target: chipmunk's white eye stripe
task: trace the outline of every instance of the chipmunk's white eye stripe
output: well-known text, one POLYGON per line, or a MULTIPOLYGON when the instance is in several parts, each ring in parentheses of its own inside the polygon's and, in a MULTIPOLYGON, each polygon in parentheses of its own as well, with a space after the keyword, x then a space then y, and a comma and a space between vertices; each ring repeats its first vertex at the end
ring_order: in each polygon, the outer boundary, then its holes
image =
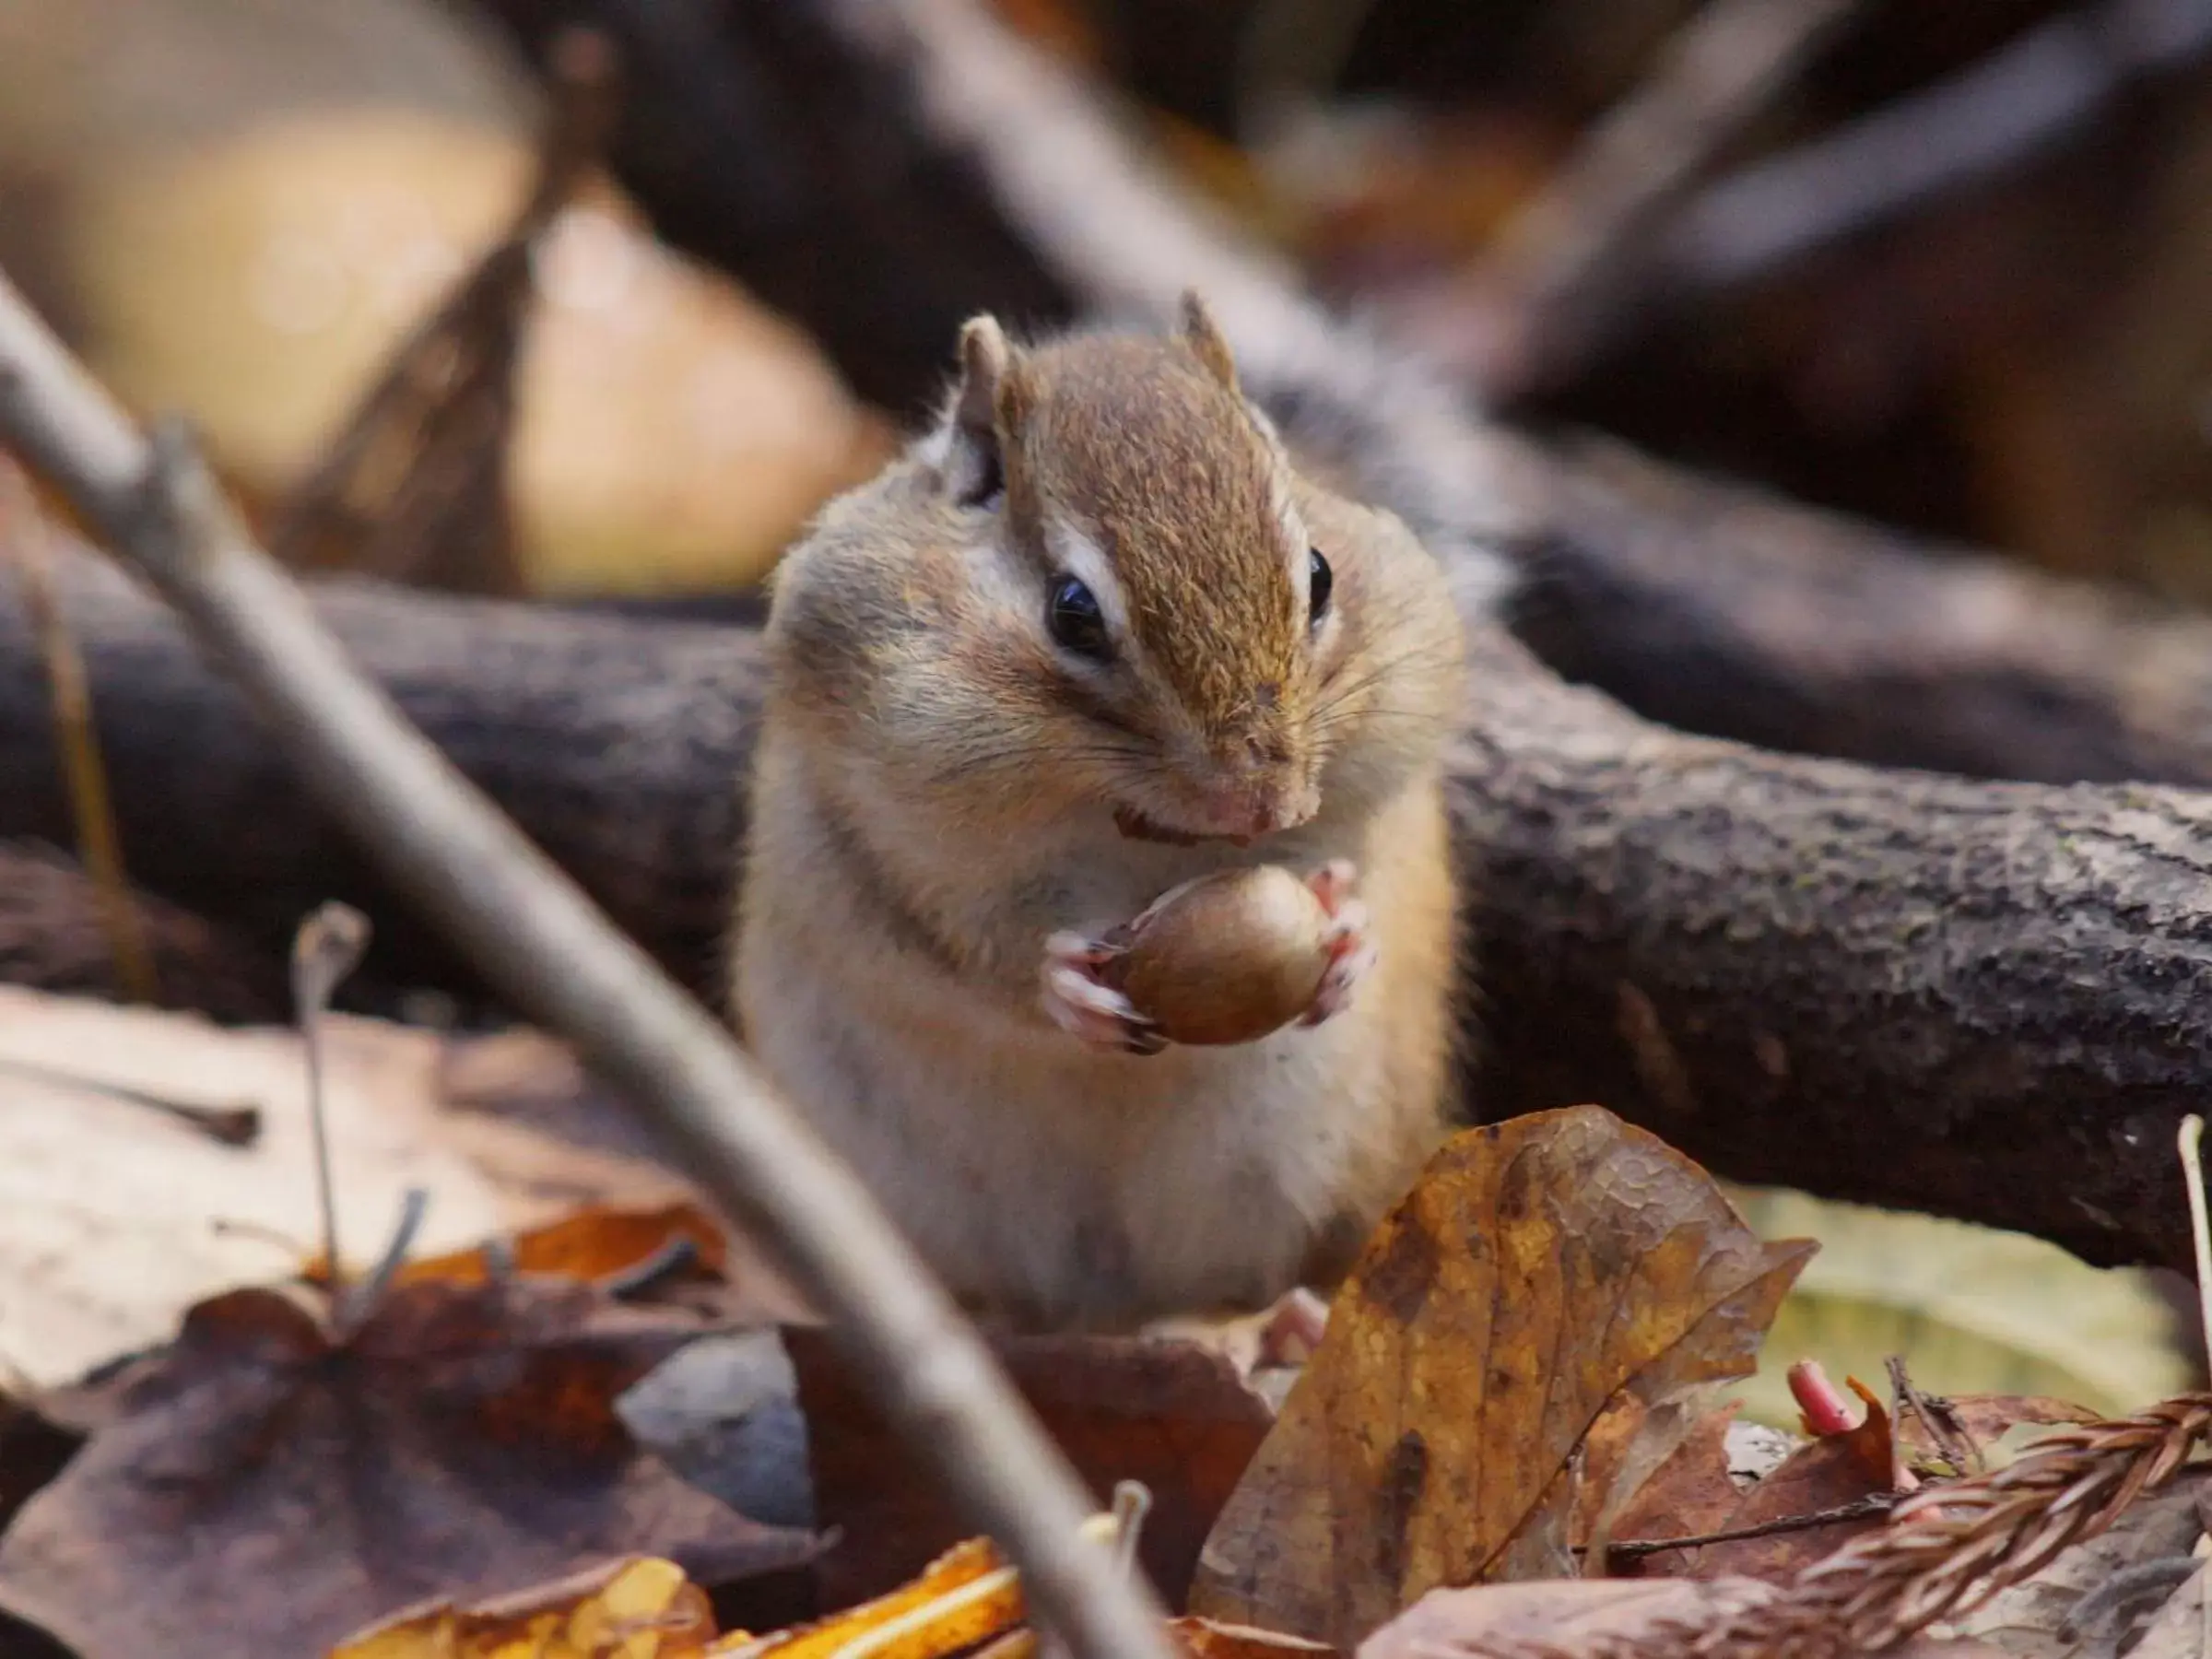
POLYGON ((1080 528, 1062 518, 1048 520, 1042 532, 1046 553, 1054 568, 1079 580, 1095 598, 1112 636, 1125 642, 1130 639, 1130 612, 1106 552, 1080 528))
POLYGON ((1301 514, 1297 508, 1291 487, 1294 470, 1280 444, 1268 438, 1265 442, 1269 507, 1293 586, 1304 591, 1306 553, 1312 541, 1301 514))

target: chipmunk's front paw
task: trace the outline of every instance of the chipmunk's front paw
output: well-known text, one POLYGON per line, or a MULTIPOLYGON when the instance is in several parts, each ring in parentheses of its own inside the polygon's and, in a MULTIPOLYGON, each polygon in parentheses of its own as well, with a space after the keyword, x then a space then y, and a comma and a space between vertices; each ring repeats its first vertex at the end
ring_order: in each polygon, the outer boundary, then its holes
POLYGON ((1167 1046, 1155 1023, 1138 1013, 1127 996, 1103 981, 1101 970, 1122 953, 1122 947, 1079 933, 1061 932, 1047 938, 1041 975, 1043 1006, 1056 1024, 1089 1045, 1102 1049, 1142 1055, 1157 1053, 1167 1046))
POLYGON ((1312 1005, 1299 1023, 1305 1027, 1318 1026, 1347 1006, 1358 982, 1375 966, 1379 953, 1367 937, 1368 910, 1355 895, 1357 873, 1349 860, 1335 860, 1308 877, 1308 885, 1332 921, 1323 941, 1330 960, 1312 1005))

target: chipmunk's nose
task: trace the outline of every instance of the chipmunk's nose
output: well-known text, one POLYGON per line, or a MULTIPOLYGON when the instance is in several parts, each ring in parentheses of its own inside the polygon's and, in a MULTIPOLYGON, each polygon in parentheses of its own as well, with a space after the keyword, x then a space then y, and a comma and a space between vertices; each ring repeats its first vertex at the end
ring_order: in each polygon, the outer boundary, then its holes
POLYGON ((1198 807, 1206 832, 1246 841, 1294 828, 1311 819, 1318 807, 1318 791, 1281 757, 1247 754, 1235 762, 1220 766, 1199 791, 1198 807))

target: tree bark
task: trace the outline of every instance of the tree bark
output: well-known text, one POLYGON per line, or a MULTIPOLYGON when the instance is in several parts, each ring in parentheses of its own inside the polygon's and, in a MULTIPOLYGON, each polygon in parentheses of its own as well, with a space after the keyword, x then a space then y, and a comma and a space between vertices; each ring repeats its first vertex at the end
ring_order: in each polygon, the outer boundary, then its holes
MULTIPOLYGON (((120 974, 95 883, 69 859, 45 846, 0 844, 0 982, 121 999, 130 994, 120 974)), ((148 954, 160 1006, 241 1022, 280 1022, 289 1017, 289 996, 282 957, 146 893, 127 896, 148 954)))
POLYGON ((2212 619, 2084 583, 2058 581, 1980 550, 1931 548, 1907 536, 1790 503, 1760 490, 1698 478, 1608 443, 1565 455, 1522 446, 1518 477, 1528 516, 1516 558, 1525 583, 1511 611, 1515 634, 1564 677, 1597 687, 1647 717, 1676 727, 1789 751, 1987 777, 2057 782, 2143 780, 2212 787, 2212 619))
MULTIPOLYGON (((324 618, 402 708, 683 982, 702 989, 715 982, 757 700, 755 636, 747 630, 419 594, 373 583, 335 581, 316 589, 324 618)), ((63 606, 87 661, 97 724, 130 877, 135 885, 260 943, 281 960, 299 921, 324 899, 341 898, 368 909, 378 924, 365 978, 474 990, 440 941, 376 884, 344 838, 306 803, 298 780, 242 698, 211 671, 163 606, 104 560, 85 552, 55 565, 63 606)), ((0 839, 73 844, 68 804, 54 760, 42 667, 20 607, 0 604, 0 839)))
MULTIPOLYGON (((1476 1041, 1468 1102, 1481 1115, 1592 1100, 1649 1125, 1722 1173, 2037 1231, 2099 1261, 2187 1261, 2171 1135, 2212 1069, 2212 800, 2169 789, 1984 783, 1773 754, 1653 727, 1594 692, 1567 688, 1477 614, 1475 688, 1453 770, 1476 976, 1462 1016, 1476 1041)), ((753 629, 570 612, 335 583, 319 594, 324 615, 407 712, 687 984, 715 1000, 729 886, 743 830, 739 793, 759 700, 758 634, 753 629)), ((60 562, 65 600, 87 656, 133 876, 163 896, 279 949, 303 911, 335 894, 371 912, 389 974, 466 982, 312 808, 258 724, 150 599, 82 556, 60 562)), ((14 613, 0 613, 0 837, 64 839, 66 810, 52 775, 34 659, 14 613)))
POLYGON ((1474 892, 1467 917, 1479 985, 1464 1016, 1479 1050, 1471 1100, 1488 1116, 1591 1100, 1611 1108, 1729 1176, 2035 1231, 2100 1263, 2143 1259, 2183 1268, 2189 1251, 2173 1136, 2212 1068, 2212 798, 2171 788, 1983 782, 1770 753, 1651 726, 1594 693, 1564 687, 1494 631, 1477 641, 1477 695, 1453 765, 1459 845, 1474 892))

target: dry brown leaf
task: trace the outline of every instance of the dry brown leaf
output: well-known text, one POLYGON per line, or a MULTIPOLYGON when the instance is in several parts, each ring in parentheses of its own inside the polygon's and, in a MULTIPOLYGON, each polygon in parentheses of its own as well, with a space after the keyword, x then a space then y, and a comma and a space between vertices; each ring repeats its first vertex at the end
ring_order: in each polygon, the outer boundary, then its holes
MULTIPOLYGON (((1664 1491, 1640 1493, 1632 1505, 1634 1532, 1625 1523, 1618 1536, 1624 1539, 1694 1535, 1750 1528, 1844 1508, 1865 1497, 1893 1491, 1896 1451, 1888 1411, 1862 1383, 1848 1381, 1865 1408, 1850 1426, 1799 1447, 1747 1492, 1738 1493, 1727 1477, 1723 1430, 1699 1455, 1701 1467, 1683 1466, 1675 1475, 1686 1488, 1679 1497, 1664 1491)), ((1637 1570, 1640 1576, 1751 1577, 1780 1584, 1853 1535, 1883 1524, 1883 1515, 1871 1513, 1747 1539, 1736 1539, 1643 1558, 1637 1570)))
MULTIPOLYGON (((1848 1434, 1828 1437, 1798 1449, 1772 1474, 1754 1487, 1720 1529, 1734 1530, 1841 1509, 1865 1497, 1892 1490, 1889 1481, 1874 1474, 1862 1441, 1848 1434)), ((1885 1515, 1871 1513, 1756 1538, 1724 1541, 1688 1553, 1683 1570, 1697 1576, 1741 1575, 1781 1584, 1852 1537, 1884 1525, 1885 1515)))
MULTIPOLYGON (((485 121, 369 100, 271 114, 205 142, 140 152, 125 166, 88 169, 74 182, 62 263, 87 325, 87 351, 105 381, 140 406, 179 408, 194 416, 216 462, 260 496, 276 497, 310 467, 391 349, 497 236, 526 189, 533 158, 526 136, 485 121)), ((520 556, 535 589, 712 588, 754 582, 825 498, 871 474, 889 451, 887 424, 857 404, 809 338, 716 273, 652 239, 636 209, 604 182, 562 214, 536 251, 531 322, 516 375, 517 425, 505 475, 520 556)))
POLYGON ((1749 1371, 1767 1324, 1813 1246, 1763 1243, 1749 1233, 1702 1170, 1647 1134, 1588 1106, 1524 1117, 1455 1136, 1374 1235, 1335 1303, 1327 1335, 1204 1548, 1191 1610, 1349 1647, 1434 1587, 1571 1573, 1569 1535, 1579 1452, 1600 1414, 1625 1390, 1647 1405, 1677 1404, 1694 1388, 1749 1371))
POLYGON ((64 1472, 26 1505, 0 1544, 0 1605, 83 1653, 136 1651, 159 1628, 165 1659, 228 1659, 238 1653, 313 1653, 434 1594, 461 1601, 538 1583, 610 1557, 640 1552, 671 1558, 704 1584, 723 1584, 805 1564, 815 1551, 812 1537, 748 1522, 637 1450, 613 1408, 616 1395, 696 1332, 697 1321, 621 1307, 588 1287, 563 1281, 519 1279, 485 1287, 424 1282, 394 1289, 350 1341, 334 1342, 317 1300, 304 1290, 239 1290, 194 1307, 173 1347, 137 1364, 121 1383, 114 1414, 64 1472))
POLYGON ((680 1659, 703 1653, 714 1633, 712 1610, 705 1595, 674 1562, 653 1557, 629 1557, 606 1562, 526 1591, 460 1606, 444 1597, 407 1610, 336 1646, 330 1659, 680 1659))
MULTIPOLYGON (((1206 1535, 1273 1420, 1267 1405, 1219 1351, 1196 1342, 1066 1335, 999 1339, 993 1347, 1011 1377, 1103 1505, 1119 1479, 1141 1480, 1154 1499, 1140 1535, 1139 1559, 1171 1607, 1180 1606, 1206 1535)), ((818 1524, 841 1535, 818 1567, 825 1599, 834 1606, 877 1594, 903 1580, 965 1534, 935 1479, 900 1446, 820 1331, 794 1329, 784 1333, 806 1422, 818 1524)))
MULTIPOLYGON (((1616 1512, 1607 1541, 1618 1544, 1705 1534, 1722 1529, 1742 1503, 1744 1494, 1731 1475, 1726 1439, 1734 1406, 1701 1417, 1685 1439, 1616 1512)), ((1666 1551, 1607 1563, 1608 1573, 1622 1577, 1690 1576, 1695 1551, 1666 1551)))

